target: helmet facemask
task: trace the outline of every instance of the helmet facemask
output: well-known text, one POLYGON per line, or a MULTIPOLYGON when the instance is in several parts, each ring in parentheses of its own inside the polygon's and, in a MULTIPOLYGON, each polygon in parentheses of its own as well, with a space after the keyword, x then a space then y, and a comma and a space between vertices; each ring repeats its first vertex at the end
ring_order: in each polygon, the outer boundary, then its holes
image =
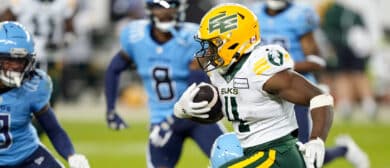
POLYGON ((7 53, 0 53, 0 80, 5 86, 10 87, 20 87, 23 81, 28 75, 28 73, 32 71, 34 67, 35 60, 33 55, 28 55, 26 52, 18 53, 17 48, 16 51, 12 51, 11 54, 7 53))
POLYGON ((195 40, 199 42, 201 46, 200 50, 196 52, 196 55, 195 55, 199 65, 203 70, 207 72, 219 68, 223 66, 225 61, 222 57, 218 55, 218 49, 223 43, 221 39, 219 38, 215 38, 211 40, 202 40, 195 36, 195 40))

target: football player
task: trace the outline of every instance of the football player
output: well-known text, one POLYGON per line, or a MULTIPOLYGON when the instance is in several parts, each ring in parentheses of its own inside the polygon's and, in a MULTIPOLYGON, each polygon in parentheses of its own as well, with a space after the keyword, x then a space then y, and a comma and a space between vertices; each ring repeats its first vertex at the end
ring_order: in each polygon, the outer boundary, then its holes
POLYGON ((34 64, 36 59, 33 39, 23 26, 16 22, 1 22, 0 25, 0 157, 0 167, 23 168, 30 168, 34 167, 45 168, 58 168, 64 166, 54 158, 40 142, 36 132, 31 123, 32 116, 35 116, 47 134, 53 145, 57 151, 69 164, 70 168, 89 168, 89 164, 85 156, 80 154, 76 154, 73 146, 67 134, 59 124, 49 103, 52 89, 52 84, 50 78, 44 71, 36 69, 34 64))
POLYGON ((116 130, 120 130, 127 127, 127 125, 116 112, 115 106, 118 90, 118 86, 120 74, 129 67, 136 70, 142 81, 144 87, 148 95, 148 100, 150 116, 150 135, 148 147, 148 166, 155 167, 175 167, 180 156, 184 140, 191 137, 199 146, 204 153, 209 156, 213 142, 217 137, 223 133, 219 125, 215 124, 202 125, 189 120, 178 119, 173 116, 173 110, 174 104, 187 87, 189 83, 188 81, 192 67, 197 64, 194 58, 194 54, 200 47, 193 37, 199 25, 183 22, 183 16, 186 5, 185 1, 181 0, 147 0, 146 4, 149 15, 149 19, 137 20, 131 22, 125 26, 121 32, 120 38, 121 50, 112 59, 105 73, 105 91, 107 110, 106 117, 109 127, 116 130))
MULTIPOLYGON (((236 4, 222 4, 210 10, 202 19, 197 37, 203 48, 196 54, 203 70, 208 71, 211 82, 219 89, 219 95, 223 105, 222 110, 228 120, 232 122, 234 130, 245 154, 226 163, 221 167, 295 167, 321 167, 323 163, 325 150, 324 144, 333 120, 333 99, 331 95, 325 93, 294 71, 294 63, 289 53, 278 45, 271 45, 259 46, 260 40, 259 23, 255 14, 244 6, 236 4), (296 134, 298 127, 294 111, 294 104, 309 106, 313 123, 309 141, 298 148, 296 134)), ((175 114, 179 117, 184 118, 201 116, 205 113, 198 113, 203 108, 208 108, 208 104, 193 102, 189 97, 196 94, 197 90, 189 88, 181 97, 175 105, 175 114)))
MULTIPOLYGON (((257 3, 251 6, 253 11, 259 19, 262 44, 278 44, 288 51, 295 63, 293 69, 303 75, 307 79, 316 85, 317 81, 312 73, 325 68, 326 62, 323 58, 319 56, 319 51, 314 36, 314 31, 319 27, 319 18, 315 11, 309 6, 303 4, 297 3, 292 0, 268 0, 264 3, 257 3)), ((351 156, 346 158, 355 165, 367 165, 368 159, 360 159, 368 156, 359 150, 353 155, 346 155, 349 145, 341 145, 327 150, 325 157, 325 163, 329 162, 338 157, 351 156), (362 157, 355 157, 359 155, 362 157)), ((311 126, 309 116, 309 111, 307 106, 295 105, 294 108, 299 127, 298 136, 299 141, 304 143, 308 141, 311 126)))

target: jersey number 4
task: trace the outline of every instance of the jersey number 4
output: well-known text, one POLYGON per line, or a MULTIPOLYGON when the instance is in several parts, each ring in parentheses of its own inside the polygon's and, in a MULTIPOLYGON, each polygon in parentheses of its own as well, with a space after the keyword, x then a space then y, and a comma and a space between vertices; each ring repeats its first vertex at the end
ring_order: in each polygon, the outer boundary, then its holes
POLYGON ((225 110, 227 118, 230 121, 238 121, 239 123, 239 131, 242 132, 249 132, 250 130, 249 126, 247 123, 247 121, 240 119, 237 106, 237 102, 236 97, 234 97, 224 96, 225 104, 225 110))
POLYGON ((0 150, 8 148, 11 144, 12 143, 11 136, 9 130, 10 132, 10 115, 8 114, 0 114, 0 150))

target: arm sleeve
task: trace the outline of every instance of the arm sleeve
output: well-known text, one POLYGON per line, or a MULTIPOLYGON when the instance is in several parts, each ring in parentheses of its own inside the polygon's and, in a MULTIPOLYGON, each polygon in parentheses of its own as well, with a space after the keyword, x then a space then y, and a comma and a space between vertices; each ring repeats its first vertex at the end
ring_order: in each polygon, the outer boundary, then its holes
POLYGON ((47 134, 50 140, 58 153, 59 153, 66 161, 69 156, 74 154, 75 152, 73 145, 70 139, 67 134, 64 130, 60 125, 55 116, 53 110, 49 107, 47 111, 37 116, 37 119, 47 134))
POLYGON ((209 83, 210 83, 210 80, 206 73, 202 70, 190 70, 190 73, 188 81, 188 85, 191 85, 192 83, 196 83, 198 84, 202 82, 209 83))
POLYGON ((127 61, 120 55, 119 51, 113 58, 110 63, 105 73, 104 83, 105 82, 104 88, 106 99, 107 111, 111 111, 111 110, 115 109, 115 104, 118 91, 119 81, 121 72, 125 70, 128 66, 129 65, 127 61))

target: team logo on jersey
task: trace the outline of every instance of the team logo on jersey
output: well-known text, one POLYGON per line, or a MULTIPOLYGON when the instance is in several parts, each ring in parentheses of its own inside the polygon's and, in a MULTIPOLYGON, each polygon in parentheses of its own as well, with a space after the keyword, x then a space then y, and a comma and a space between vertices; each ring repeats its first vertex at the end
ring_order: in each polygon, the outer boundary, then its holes
POLYGON ((269 62, 273 64, 274 65, 279 66, 283 65, 284 60, 283 57, 283 53, 277 50, 270 50, 272 51, 268 52, 268 58, 269 62))
POLYGON ((219 30, 220 33, 223 33, 232 30, 236 29, 238 26, 238 21, 237 14, 234 14, 227 16, 225 12, 214 17, 209 20, 209 33, 211 33, 217 30, 219 30))
POLYGON ((234 78, 233 81, 233 86, 234 88, 243 89, 249 89, 249 83, 247 78, 234 78))

